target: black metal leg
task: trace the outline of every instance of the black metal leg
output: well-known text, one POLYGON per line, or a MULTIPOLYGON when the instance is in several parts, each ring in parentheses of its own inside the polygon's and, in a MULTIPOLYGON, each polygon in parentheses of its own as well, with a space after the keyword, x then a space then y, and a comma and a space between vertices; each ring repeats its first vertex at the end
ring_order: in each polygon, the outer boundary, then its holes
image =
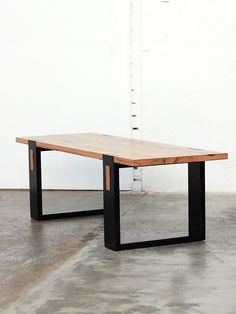
POLYGON ((29 168, 30 190, 30 210, 31 218, 37 220, 46 220, 66 218, 81 217, 85 216, 98 215, 103 214, 103 209, 87 210, 71 212, 60 213, 50 214, 43 214, 42 197, 42 189, 41 166, 41 152, 45 150, 38 148, 35 141, 29 141, 28 146, 29 144, 29 168))
POLYGON ((139 242, 125 243, 120 243, 120 204, 119 181, 119 168, 124 166, 115 163, 112 156, 103 155, 104 188, 104 229, 105 247, 115 251, 167 245, 185 243, 197 241, 201 241, 205 239, 205 162, 195 163, 189 163, 189 235, 181 237, 139 242))
POLYGON ((189 167, 188 171, 189 175, 189 234, 190 238, 197 240, 205 240, 205 162, 200 162, 198 163, 189 163, 188 167, 189 167))
POLYGON ((113 162, 113 156, 108 156, 104 155, 103 157, 104 191, 104 237, 105 247, 116 251, 120 249, 120 197, 119 192, 120 194, 119 187, 119 166, 113 162))
POLYGON ((41 151, 36 146, 36 142, 32 141, 29 141, 29 168, 30 190, 30 210, 31 218, 35 219, 36 220, 41 220, 42 218, 42 193, 41 172, 41 151))

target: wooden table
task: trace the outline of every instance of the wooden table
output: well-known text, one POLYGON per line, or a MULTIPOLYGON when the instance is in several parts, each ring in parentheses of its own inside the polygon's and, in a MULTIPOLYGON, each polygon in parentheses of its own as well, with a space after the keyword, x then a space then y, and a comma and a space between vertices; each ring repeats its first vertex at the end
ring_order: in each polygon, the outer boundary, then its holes
POLYGON ((73 134, 41 136, 17 137, 16 140, 18 143, 27 144, 29 148, 30 204, 31 218, 38 220, 42 220, 75 217, 90 215, 104 214, 104 232, 105 246, 113 251, 172 244, 182 243, 205 240, 205 162, 213 160, 227 159, 229 154, 177 146, 113 136, 91 133, 82 133, 80 134, 73 134), (139 167, 175 164, 188 163, 189 222, 189 232, 187 236, 157 240, 129 243, 121 243, 120 238, 120 199, 119 176, 119 169, 125 167, 139 167), (104 196, 104 209, 90 210, 75 212, 52 214, 43 214, 42 201, 41 160, 41 151, 59 151, 93 158, 103 160, 104 196))

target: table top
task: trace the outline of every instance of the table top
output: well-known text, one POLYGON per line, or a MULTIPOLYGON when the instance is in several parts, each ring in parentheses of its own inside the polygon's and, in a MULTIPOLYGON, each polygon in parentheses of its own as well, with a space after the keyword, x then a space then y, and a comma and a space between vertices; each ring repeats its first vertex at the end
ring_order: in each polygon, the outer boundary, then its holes
POLYGON ((117 163, 130 166, 146 166, 172 164, 195 162, 199 162, 215 160, 228 159, 228 153, 223 153, 191 148, 159 143, 149 141, 139 140, 122 137, 92 133, 80 133, 78 134, 50 135, 40 136, 19 137, 15 138, 18 143, 27 144, 29 140, 36 141, 36 146, 41 148, 60 151, 68 153, 80 155, 102 160, 104 155, 114 156, 114 162, 117 163))

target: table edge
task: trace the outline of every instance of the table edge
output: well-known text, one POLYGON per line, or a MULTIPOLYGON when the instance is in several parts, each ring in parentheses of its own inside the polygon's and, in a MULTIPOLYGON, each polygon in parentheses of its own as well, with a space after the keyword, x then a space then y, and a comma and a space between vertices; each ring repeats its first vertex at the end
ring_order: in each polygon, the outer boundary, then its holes
MULTIPOLYGON (((150 166, 165 165, 186 163, 197 162, 201 162, 219 160, 223 160, 228 159, 228 153, 220 153, 216 152, 211 154, 201 155, 184 156, 172 157, 154 158, 144 159, 137 159, 133 160, 124 158, 125 157, 114 156, 114 161, 115 163, 133 167, 139 167, 150 166)), ((89 151, 87 150, 81 150, 77 148, 69 148, 64 146, 52 144, 44 143, 36 140, 37 147, 46 149, 59 151, 78 155, 101 160, 103 159, 103 154, 89 151)), ((16 137, 16 142, 23 144, 28 144, 29 139, 20 137, 16 137)))

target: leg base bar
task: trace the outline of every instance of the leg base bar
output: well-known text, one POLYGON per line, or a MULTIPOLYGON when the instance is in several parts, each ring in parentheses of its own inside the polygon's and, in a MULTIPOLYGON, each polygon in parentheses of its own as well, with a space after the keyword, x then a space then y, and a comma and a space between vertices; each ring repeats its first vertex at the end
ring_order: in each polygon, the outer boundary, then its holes
POLYGON ((72 212, 59 213, 51 214, 45 214, 41 215, 37 218, 35 218, 31 217, 35 220, 50 220, 68 218, 82 217, 89 216, 98 215, 102 215, 103 213, 103 209, 98 209, 96 210, 91 210, 72 212))
POLYGON ((188 236, 184 237, 181 237, 164 239, 147 241, 140 242, 126 243, 121 244, 116 246, 117 247, 106 247, 114 251, 118 251, 127 250, 144 248, 160 246, 171 245, 185 243, 189 243, 191 242, 202 241, 206 239, 199 238, 195 238, 188 236))

